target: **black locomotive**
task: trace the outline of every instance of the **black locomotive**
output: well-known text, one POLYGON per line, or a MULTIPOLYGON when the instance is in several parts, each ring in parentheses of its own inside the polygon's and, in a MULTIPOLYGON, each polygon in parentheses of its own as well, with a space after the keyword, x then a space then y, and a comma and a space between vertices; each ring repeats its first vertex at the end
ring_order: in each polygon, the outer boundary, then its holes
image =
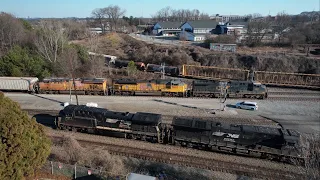
POLYGON ((297 131, 289 129, 275 128, 261 126, 257 126, 236 124, 226 124, 213 119, 203 119, 195 117, 174 117, 171 125, 163 124, 161 114, 139 112, 135 113, 125 112, 116 112, 101 108, 73 105, 69 105, 60 111, 59 115, 56 121, 56 125, 58 129, 70 130, 98 134, 102 134, 105 132, 116 132, 123 133, 125 138, 139 139, 159 143, 184 146, 208 150, 229 152, 230 153, 250 155, 270 158, 285 159, 293 157, 298 158, 300 153, 299 148, 299 143, 300 135, 297 131))

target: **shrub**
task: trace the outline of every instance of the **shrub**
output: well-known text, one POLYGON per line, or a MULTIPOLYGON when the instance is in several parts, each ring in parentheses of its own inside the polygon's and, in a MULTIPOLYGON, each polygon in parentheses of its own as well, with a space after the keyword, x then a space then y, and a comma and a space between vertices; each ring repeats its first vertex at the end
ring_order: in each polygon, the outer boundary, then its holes
POLYGON ((47 158, 50 153, 50 140, 47 138, 41 125, 37 123, 34 119, 30 119, 27 114, 28 113, 22 111, 17 103, 4 96, 4 94, 0 92, 0 135, 2 143, 0 145, 0 179, 21 179, 25 176, 33 175, 34 171, 42 166, 45 162, 47 158))

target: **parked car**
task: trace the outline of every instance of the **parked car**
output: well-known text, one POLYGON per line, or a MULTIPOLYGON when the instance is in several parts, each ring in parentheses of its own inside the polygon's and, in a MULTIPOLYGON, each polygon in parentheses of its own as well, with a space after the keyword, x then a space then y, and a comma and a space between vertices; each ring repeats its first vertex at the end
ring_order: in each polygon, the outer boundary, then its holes
POLYGON ((241 102, 240 102, 236 104, 236 108, 242 109, 253 110, 258 110, 258 106, 256 102, 252 102, 245 101, 241 102))

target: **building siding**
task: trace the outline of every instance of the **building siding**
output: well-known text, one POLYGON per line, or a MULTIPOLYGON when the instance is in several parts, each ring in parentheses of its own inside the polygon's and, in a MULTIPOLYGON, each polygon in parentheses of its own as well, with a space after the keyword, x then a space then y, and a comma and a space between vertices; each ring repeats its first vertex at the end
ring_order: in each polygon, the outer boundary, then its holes
POLYGON ((192 26, 188 23, 184 23, 181 27, 181 30, 184 31, 191 30, 189 31, 193 32, 193 30, 192 26))

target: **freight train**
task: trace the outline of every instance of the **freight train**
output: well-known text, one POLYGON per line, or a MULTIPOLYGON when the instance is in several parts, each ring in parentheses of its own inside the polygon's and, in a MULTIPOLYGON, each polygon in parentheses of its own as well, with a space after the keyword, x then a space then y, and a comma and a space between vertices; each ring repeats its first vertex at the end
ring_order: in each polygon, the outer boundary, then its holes
POLYGON ((83 105, 69 105, 59 112, 55 122, 57 129, 96 134, 109 134, 106 132, 116 132, 122 134, 124 138, 143 140, 157 143, 182 146, 207 150, 218 151, 260 157, 265 158, 286 160, 293 157, 298 159, 301 154, 299 149, 300 139, 300 134, 295 130, 260 126, 233 124, 229 124, 221 122, 217 119, 203 119, 196 117, 173 117, 171 125, 162 123, 162 114, 139 112, 134 113, 126 112, 118 112, 112 111, 102 108, 94 107, 90 107, 83 105))
MULTIPOLYGON (((143 62, 134 62, 135 65, 138 70, 143 71, 155 73, 163 73, 166 75, 176 77, 180 76, 180 71, 179 67, 175 66, 164 66, 153 64, 150 63, 146 64, 143 62)), ((105 63, 105 65, 113 68, 117 68, 119 69, 128 67, 130 61, 126 60, 114 59, 106 58, 105 63)))
POLYGON ((253 98, 258 98, 262 99, 267 98, 268 93, 265 85, 254 81, 237 81, 233 80, 229 81, 199 80, 193 80, 191 85, 188 84, 178 79, 160 79, 148 80, 126 79, 113 79, 108 81, 106 78, 76 78, 74 82, 70 79, 64 78, 49 78, 39 81, 38 78, 14 78, 9 77, 0 79, 0 90, 21 90, 32 93, 45 94, 63 94, 74 93, 86 95, 128 95, 149 94, 153 94, 161 96, 188 97, 206 97, 211 98, 218 97, 223 93, 230 98, 236 97, 253 98))

